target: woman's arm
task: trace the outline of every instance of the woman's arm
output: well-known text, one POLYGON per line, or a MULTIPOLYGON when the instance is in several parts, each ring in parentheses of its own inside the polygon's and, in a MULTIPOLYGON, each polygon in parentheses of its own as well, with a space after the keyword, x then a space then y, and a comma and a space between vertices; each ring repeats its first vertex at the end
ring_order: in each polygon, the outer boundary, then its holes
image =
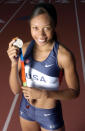
POLYGON ((20 80, 19 75, 20 69, 21 67, 19 58, 17 57, 19 53, 19 48, 18 48, 14 46, 13 45, 14 41, 15 43, 15 37, 9 44, 9 46, 7 52, 8 55, 11 62, 11 68, 9 78, 9 84, 11 89, 14 94, 16 94, 20 92, 21 81, 20 80))
POLYGON ((11 89, 14 94, 16 94, 20 92, 21 88, 20 88, 22 84, 21 80, 20 79, 20 72, 19 74, 20 70, 20 66, 17 65, 19 64, 15 64, 13 65, 12 63, 11 68, 11 69, 9 77, 9 84, 11 89))
MULTIPOLYGON (((21 88, 20 88, 22 85, 21 76, 20 78, 21 65, 20 58, 17 58, 17 56, 19 52, 19 48, 18 48, 14 46, 13 45, 13 44, 15 40, 14 38, 9 44, 9 46, 7 52, 8 55, 10 60, 11 60, 11 69, 9 77, 9 81, 10 87, 13 93, 16 94, 20 92, 21 90, 21 88)), ((28 45, 28 43, 27 43, 23 45, 23 55, 25 53, 26 49, 26 48, 28 45)))
POLYGON ((66 100, 75 98, 79 96, 80 91, 79 82, 78 75, 76 71, 75 61, 74 60, 71 53, 65 49, 61 48, 58 54, 58 62, 61 68, 62 67, 64 69, 64 73, 67 86, 67 88, 61 90, 55 91, 47 91, 47 94, 48 98, 56 99, 61 100, 66 100))

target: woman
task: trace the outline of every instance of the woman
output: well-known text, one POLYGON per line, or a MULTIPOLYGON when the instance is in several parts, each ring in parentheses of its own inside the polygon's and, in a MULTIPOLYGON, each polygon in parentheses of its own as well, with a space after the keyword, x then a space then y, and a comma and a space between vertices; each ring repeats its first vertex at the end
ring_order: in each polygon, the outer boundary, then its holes
POLYGON ((9 57, 11 61, 11 70, 9 79, 10 87, 13 93, 16 94, 20 92, 21 90, 23 93, 22 98, 20 106, 20 121, 22 130, 25 131, 65 131, 61 105, 60 100, 67 100, 72 99, 78 97, 79 93, 79 84, 75 66, 73 58, 71 53, 67 49, 57 42, 57 39, 55 34, 55 30, 57 22, 57 17, 55 8, 50 4, 48 4, 42 3, 37 5, 34 9, 32 14, 30 18, 30 23, 31 33, 33 40, 24 44, 23 49, 25 68, 27 86, 23 88, 20 75, 21 66, 20 63, 20 58, 16 58, 19 52, 18 48, 14 46, 13 45, 13 44, 15 40, 14 39, 9 43, 9 47, 7 51, 9 57), (62 80, 63 72, 64 70, 64 74, 67 85, 67 88, 65 89, 60 90, 60 84, 62 80))

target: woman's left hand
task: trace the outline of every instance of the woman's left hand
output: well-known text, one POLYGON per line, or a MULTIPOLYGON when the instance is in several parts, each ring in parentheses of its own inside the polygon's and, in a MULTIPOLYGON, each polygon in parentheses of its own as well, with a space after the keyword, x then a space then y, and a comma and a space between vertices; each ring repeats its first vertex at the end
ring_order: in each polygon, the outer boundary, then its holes
POLYGON ((24 86, 26 87, 22 86, 21 89, 22 87, 22 91, 24 95, 24 96, 27 100, 30 99, 39 99, 43 96, 42 92, 43 94, 43 90, 38 89, 31 87, 24 86))

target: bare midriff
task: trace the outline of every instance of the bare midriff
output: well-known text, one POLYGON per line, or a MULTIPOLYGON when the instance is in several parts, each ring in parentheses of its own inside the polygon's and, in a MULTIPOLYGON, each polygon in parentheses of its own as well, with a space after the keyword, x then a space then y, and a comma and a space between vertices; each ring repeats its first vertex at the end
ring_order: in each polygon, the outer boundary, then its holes
POLYGON ((34 106, 38 108, 48 109, 55 108, 56 104, 57 104, 57 100, 52 99, 48 99, 42 98, 44 99, 29 99, 29 103, 34 106))

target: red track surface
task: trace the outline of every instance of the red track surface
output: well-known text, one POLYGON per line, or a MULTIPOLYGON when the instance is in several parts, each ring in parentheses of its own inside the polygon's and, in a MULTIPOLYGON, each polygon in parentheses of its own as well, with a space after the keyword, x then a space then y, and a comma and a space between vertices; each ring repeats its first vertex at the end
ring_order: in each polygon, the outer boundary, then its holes
MULTIPOLYGON (((66 127, 66 131, 84 131, 85 129, 85 101, 84 103, 85 95, 85 86, 83 74, 81 59, 79 43, 77 27, 73 0, 72 1, 70 0, 71 2, 67 4, 56 3, 52 2, 55 6, 58 13, 58 24, 56 29, 58 36, 59 41, 65 45, 74 53, 76 60, 77 70, 79 75, 81 92, 80 93, 80 97, 75 100, 66 101, 62 101, 63 109, 63 113, 66 127)), ((8 43, 9 43, 11 39, 17 36, 19 37, 25 42, 31 39, 27 21, 21 20, 17 20, 17 18, 28 15, 30 14, 32 9, 33 5, 28 2, 22 7, 22 8, 16 15, 3 30, 0 34, 0 81, 1 84, 0 89, 0 131, 2 131, 4 125, 11 106, 14 96, 11 91, 9 87, 8 79, 10 70, 10 61, 8 58, 6 51, 8 47, 8 43)), ((85 36, 84 38, 85 32, 85 3, 80 3, 80 1, 78 1, 77 5, 79 21, 81 37, 83 50, 84 54, 84 59, 85 57, 85 36)), ((8 21, 17 9, 23 3, 13 5, 11 4, 5 4, 5 2, 4 1, 1 5, 0 3, 0 19, 2 19, 6 22, 8 21)), ((7 131, 21 131, 18 114, 20 98, 19 98, 17 103, 13 114, 7 131)), ((0 29, 3 28, 6 23, 2 24, 0 24, 0 29)), ((66 85, 64 80, 61 87, 65 87, 66 85)))

